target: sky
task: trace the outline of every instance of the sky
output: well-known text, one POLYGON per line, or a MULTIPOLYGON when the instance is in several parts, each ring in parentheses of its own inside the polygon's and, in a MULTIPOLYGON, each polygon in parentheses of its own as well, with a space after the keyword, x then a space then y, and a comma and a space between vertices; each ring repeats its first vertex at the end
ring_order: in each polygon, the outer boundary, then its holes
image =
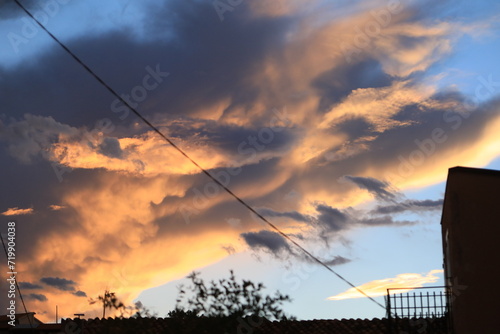
MULTIPOLYGON (((495 1, 332 1, 309 0, 171 1, 20 0, 28 10, 118 94, 206 170, 267 219, 337 273, 383 304, 386 288, 443 285, 440 219, 448 167, 460 166, 500 169, 500 70, 498 66, 500 4, 495 1)), ((44 321, 54 321, 56 304, 61 318, 84 312, 87 318, 100 317, 100 307, 87 302, 109 290, 130 305, 138 301, 161 317, 174 308, 178 287, 193 270, 206 280, 227 278, 232 268, 237 278, 263 282, 271 295, 276 289, 294 300, 283 307, 287 313, 302 319, 369 318, 385 316, 384 309, 353 291, 349 285, 318 264, 236 201, 138 118, 17 7, 11 0, 0 1, 0 200, 1 232, 5 239, 9 222, 16 221, 16 274, 27 308, 44 321)), ((9 305, 7 280, 2 280, 0 308, 9 305)), ((1 258, 2 277, 7 278, 7 259, 1 258)))

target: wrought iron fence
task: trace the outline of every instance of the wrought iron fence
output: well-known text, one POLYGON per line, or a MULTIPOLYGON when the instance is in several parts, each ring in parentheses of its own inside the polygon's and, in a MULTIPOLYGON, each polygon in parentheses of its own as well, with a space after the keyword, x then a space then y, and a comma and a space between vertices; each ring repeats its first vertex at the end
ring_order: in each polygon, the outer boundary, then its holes
POLYGON ((449 292, 449 288, 442 286, 435 286, 433 287, 403 288, 393 288, 387 289, 386 306, 387 317, 389 320, 389 333, 394 334, 433 333, 451 333, 448 320, 450 312, 448 300, 449 292))

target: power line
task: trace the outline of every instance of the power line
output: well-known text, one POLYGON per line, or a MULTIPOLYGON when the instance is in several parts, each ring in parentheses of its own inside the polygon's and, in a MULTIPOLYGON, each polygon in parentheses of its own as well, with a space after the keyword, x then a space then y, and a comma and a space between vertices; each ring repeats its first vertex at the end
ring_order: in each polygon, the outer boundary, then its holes
POLYGON ((385 310, 385 307, 328 266, 308 251, 260 214, 242 199, 234 193, 206 170, 202 167, 170 139, 163 134, 160 130, 151 123, 141 114, 125 100, 112 88, 91 69, 78 57, 55 36, 40 22, 17 0, 14 0, 17 5, 30 17, 59 45, 92 76, 100 83, 113 95, 121 102, 125 105, 150 128, 165 140, 182 155, 198 168, 213 181, 239 202, 287 240, 293 244, 308 256, 315 262, 319 264, 335 275, 340 279, 385 310))

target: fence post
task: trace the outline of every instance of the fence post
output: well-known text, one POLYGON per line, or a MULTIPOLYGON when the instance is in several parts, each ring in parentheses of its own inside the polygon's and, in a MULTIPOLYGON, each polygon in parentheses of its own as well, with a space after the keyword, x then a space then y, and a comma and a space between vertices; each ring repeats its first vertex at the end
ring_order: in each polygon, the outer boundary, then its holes
POLYGON ((392 321, 391 308, 390 291, 391 290, 387 289, 386 306, 386 310, 388 322, 388 327, 387 325, 388 330, 388 334, 392 334, 392 321))

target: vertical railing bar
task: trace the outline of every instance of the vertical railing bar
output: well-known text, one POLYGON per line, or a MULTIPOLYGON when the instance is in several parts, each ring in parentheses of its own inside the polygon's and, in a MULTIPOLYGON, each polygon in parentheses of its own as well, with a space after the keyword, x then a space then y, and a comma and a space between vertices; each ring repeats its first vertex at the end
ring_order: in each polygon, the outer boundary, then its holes
POLYGON ((417 318, 417 311, 416 296, 414 291, 413 295, 414 309, 414 317, 417 318))
POLYGON ((420 307, 422 307, 423 303, 423 297, 421 292, 420 294, 420 307))
POLYGON ((403 298, 402 294, 400 294, 400 299, 401 311, 403 314, 403 318, 404 316, 404 302, 402 296, 403 298))
POLYGON ((434 309, 434 315, 436 318, 437 314, 437 309, 436 300, 436 296, 435 291, 433 291, 433 295, 434 309))
POLYGON ((429 294, 428 290, 426 294, 427 300, 427 317, 431 316, 430 315, 430 305, 429 294))
POLYGON ((443 291, 441 291, 441 293, 439 295, 439 302, 441 306, 441 315, 444 317, 446 307, 444 306, 443 301, 443 291))
POLYGON ((410 317, 410 306, 409 308, 410 302, 410 295, 408 292, 406 296, 407 298, 406 297, 407 309, 407 317, 410 317))
POLYGON ((425 317, 425 303, 424 299, 425 295, 422 291, 420 297, 420 298, 422 302, 421 302, 420 306, 421 314, 422 317, 425 317))

